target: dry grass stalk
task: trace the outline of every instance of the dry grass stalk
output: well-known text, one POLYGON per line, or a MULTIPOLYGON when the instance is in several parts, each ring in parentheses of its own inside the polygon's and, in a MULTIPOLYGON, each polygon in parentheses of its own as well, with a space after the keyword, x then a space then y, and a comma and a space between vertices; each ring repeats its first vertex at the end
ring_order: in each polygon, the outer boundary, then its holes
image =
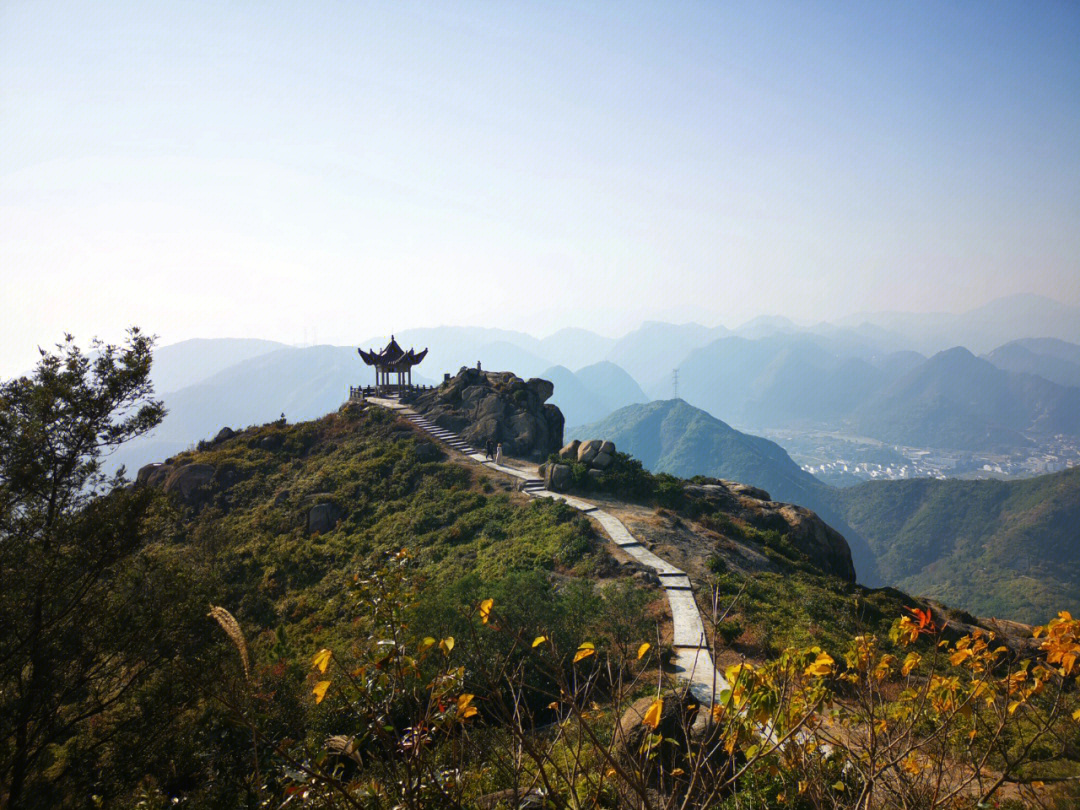
POLYGON ((241 657, 246 680, 250 680, 250 671, 249 658, 245 638, 237 621, 228 610, 222 607, 210 605, 209 616, 215 619, 236 647, 241 657))

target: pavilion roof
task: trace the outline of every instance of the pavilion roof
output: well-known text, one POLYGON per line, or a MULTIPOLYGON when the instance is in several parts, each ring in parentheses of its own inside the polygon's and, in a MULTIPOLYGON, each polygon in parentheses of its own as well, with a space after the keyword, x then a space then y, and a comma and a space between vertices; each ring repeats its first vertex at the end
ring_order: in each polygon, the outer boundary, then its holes
POLYGON ((421 362, 428 352, 427 348, 419 352, 410 349, 406 351, 402 349, 393 336, 391 336, 391 341, 380 351, 358 349, 359 354, 366 364, 395 370, 408 368, 421 362))

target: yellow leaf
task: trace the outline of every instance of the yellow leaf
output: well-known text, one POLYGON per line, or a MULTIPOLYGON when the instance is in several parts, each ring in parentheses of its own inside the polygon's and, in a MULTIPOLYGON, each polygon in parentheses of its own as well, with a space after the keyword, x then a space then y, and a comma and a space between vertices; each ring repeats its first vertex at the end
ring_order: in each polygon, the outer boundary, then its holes
POLYGON ((1072 714, 1072 719, 1078 721, 1080 721, 1080 709, 1076 709, 1072 714))
POLYGON ((642 723, 654 729, 656 729, 660 722, 663 705, 663 700, 659 698, 652 703, 642 719, 642 723))
POLYGON ((436 640, 432 637, 425 637, 419 645, 419 650, 421 653, 425 651, 436 644, 436 640))
POLYGON ((468 706, 460 715, 461 719, 464 720, 469 718, 478 714, 477 708, 473 706, 468 706))
POLYGON ((534 648, 542 644, 547 640, 546 636, 541 635, 536 637, 533 641, 531 646, 534 648))
POLYGON ((480 614, 482 622, 487 625, 493 605, 493 599, 489 598, 482 601, 480 605, 480 614))
POLYGON ((685 774, 685 771, 681 768, 675 768, 669 773, 673 776, 681 776, 685 774))
POLYGON ((573 662, 576 663, 594 654, 596 650, 590 647, 579 648, 574 657, 573 662))
POLYGON ((973 655, 973 651, 970 649, 960 649, 951 655, 949 659, 950 663, 954 666, 958 666, 973 655))
POLYGON ((315 686, 312 691, 316 698, 316 703, 321 703, 325 697, 327 691, 332 682, 328 681, 320 681, 315 686))
POLYGON ((457 708, 459 712, 464 712, 465 710, 471 703, 474 698, 474 694, 464 693, 457 698, 457 708))
POLYGON ((320 672, 325 673, 332 656, 331 650, 323 648, 315 656, 312 665, 313 668, 318 668, 320 672))
POLYGON ((449 655, 454 646, 454 637, 448 637, 439 641, 439 647, 445 655, 449 655))
POLYGON ((1021 701, 1013 701, 1007 705, 1007 710, 1010 715, 1014 713, 1019 706, 1021 705, 1021 701))
POLYGON ((798 781, 798 793, 800 794, 804 793, 807 789, 809 785, 808 781, 798 781))
POLYGON ((637 659, 640 660, 648 651, 651 647, 651 643, 645 642, 639 646, 637 653, 637 659))
POLYGON ((834 665, 834 659, 825 652, 817 653, 816 659, 805 669, 804 674, 812 676, 826 676, 831 673, 834 665))
POLYGON ((921 663, 921 656, 917 653, 911 651, 906 657, 901 670, 902 674, 906 676, 921 663))

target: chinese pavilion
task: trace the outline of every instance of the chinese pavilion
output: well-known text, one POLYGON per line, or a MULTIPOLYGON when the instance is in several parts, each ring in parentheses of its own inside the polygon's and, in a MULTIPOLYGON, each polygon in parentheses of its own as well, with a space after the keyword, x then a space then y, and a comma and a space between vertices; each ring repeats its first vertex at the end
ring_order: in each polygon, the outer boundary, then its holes
POLYGON ((412 349, 403 351, 392 334, 389 344, 379 352, 372 350, 366 352, 362 349, 358 349, 358 353, 366 364, 376 368, 376 391, 380 393, 401 392, 412 388, 411 370, 413 366, 419 364, 429 352, 427 348, 420 352, 416 352, 412 349), (397 377, 396 384, 390 380, 395 373, 397 377))

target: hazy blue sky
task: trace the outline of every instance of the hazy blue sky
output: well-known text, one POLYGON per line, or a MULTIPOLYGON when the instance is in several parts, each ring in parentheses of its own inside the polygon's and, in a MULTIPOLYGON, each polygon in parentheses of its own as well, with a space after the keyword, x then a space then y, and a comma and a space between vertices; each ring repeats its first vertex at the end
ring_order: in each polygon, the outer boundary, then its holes
POLYGON ((810 322, 873 309, 960 310, 1021 290, 1080 304, 1080 3, 590 3, 224 2, 50 3, 0 2, 0 372, 13 373, 32 361, 34 344, 51 342, 64 330, 114 337, 134 322, 172 342, 189 337, 253 335, 297 342, 317 328, 319 341, 347 343, 395 328, 462 323, 517 327, 540 335, 570 324, 612 333, 648 317, 735 325, 765 312, 810 322))

